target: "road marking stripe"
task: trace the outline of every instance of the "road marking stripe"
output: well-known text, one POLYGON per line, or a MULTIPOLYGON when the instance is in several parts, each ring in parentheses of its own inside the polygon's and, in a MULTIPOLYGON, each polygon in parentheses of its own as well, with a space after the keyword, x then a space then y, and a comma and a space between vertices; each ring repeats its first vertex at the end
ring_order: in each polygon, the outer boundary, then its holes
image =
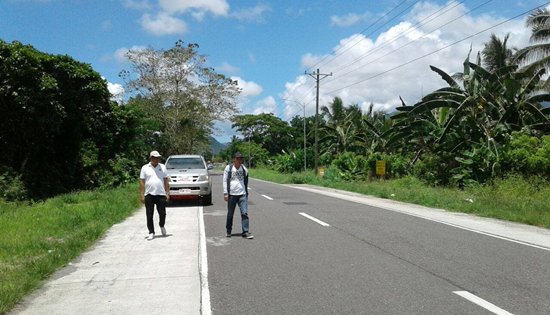
POLYGON ((206 246, 205 227, 203 213, 203 207, 199 206, 199 239, 200 243, 199 254, 199 260, 200 264, 199 269, 200 274, 201 294, 201 315, 211 315, 211 311, 210 296, 208 282, 208 274, 207 251, 206 246))
MULTIPOLYGON (((362 199, 368 196, 355 197, 336 192, 326 191, 322 191, 314 188, 286 185, 293 188, 334 197, 344 200, 366 205, 373 207, 392 211, 443 224, 464 230, 511 242, 547 251, 550 251, 550 247, 539 245, 525 241, 515 239, 511 237, 503 236, 464 226, 452 223, 439 219, 432 218, 425 215, 416 214, 410 211, 401 209, 396 206, 393 207, 381 205, 376 202, 370 202, 362 199)), ((415 207, 429 208, 424 206, 412 204, 415 207)), ((442 212, 446 212, 446 210, 441 210, 435 209, 442 212)), ((456 214, 460 216, 464 214, 456 214)), ((433 211, 434 209, 429 209, 433 211)))
POLYGON ((262 195, 263 197, 269 200, 273 200, 274 199, 266 195, 262 195))
POLYGON ((482 307, 495 314, 502 315, 513 315, 513 314, 506 311, 491 303, 484 300, 469 292, 465 291, 456 291, 452 292, 482 307))
POLYGON ((329 224, 322 221, 305 213, 300 212, 299 214, 323 226, 330 227, 330 225, 329 224))

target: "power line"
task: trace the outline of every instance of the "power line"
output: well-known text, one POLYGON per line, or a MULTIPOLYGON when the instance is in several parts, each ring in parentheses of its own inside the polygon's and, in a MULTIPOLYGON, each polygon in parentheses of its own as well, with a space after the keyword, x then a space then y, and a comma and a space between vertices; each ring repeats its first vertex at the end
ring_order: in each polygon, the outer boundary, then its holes
MULTIPOLYGON (((396 6, 387 12, 379 18, 373 23, 359 33, 365 33, 368 29, 372 27, 391 13, 406 2, 409 0, 404 0, 396 6)), ((417 0, 393 17, 376 29, 367 35, 367 37, 371 35, 378 30, 399 16, 421 0, 417 0)), ((355 46, 364 39, 360 38, 359 40, 350 47, 343 51, 339 54, 334 56, 332 60, 327 63, 329 63, 335 60, 336 58, 355 46)), ((330 56, 326 56, 309 68, 310 69, 314 67, 322 62, 330 56)), ((287 92, 290 94, 300 86, 302 86, 306 83, 302 83, 293 87, 291 91, 287 92)), ((335 52, 336 54, 340 50, 347 46, 350 42, 344 45, 339 47, 335 52)), ((301 98, 302 102, 305 97, 301 98)), ((434 13, 434 14, 440 11, 441 9, 434 13)), ((307 102, 308 104, 311 100, 307 102)), ((464 2, 465 0, 460 1, 464 2)))
POLYGON ((550 4, 550 1, 545 3, 508 19, 504 21, 482 30, 476 33, 454 42, 450 44, 431 52, 392 68, 372 76, 354 83, 348 85, 328 92, 330 94, 364 82, 370 80, 388 73, 417 61, 441 51, 457 44, 466 40, 474 37, 489 30, 497 27, 510 21, 527 14, 537 9, 545 6, 550 4))
MULTIPOLYGON (((483 6, 494 0, 488 0, 471 10, 441 25, 440 25, 430 32, 399 47, 387 53, 383 56, 379 57, 343 74, 340 76, 344 76, 359 70, 379 60, 389 56, 397 51, 418 41, 429 36, 431 34, 437 31, 441 28, 448 25, 465 16, 473 12, 483 6)), ((378 47, 378 48, 365 54, 351 63, 339 69, 344 69, 359 61, 377 51, 383 47, 378 47)))
MULTIPOLYGON (((353 61, 345 66, 339 67, 340 72, 341 71, 360 61, 366 57, 371 55, 406 35, 407 34, 415 30, 417 26, 421 26, 426 24, 441 16, 457 6, 464 2, 464 0, 456 3, 452 6, 443 7, 417 23, 408 28, 406 31, 399 35, 368 52, 357 58, 353 61), (447 9, 439 15, 434 16, 436 14, 443 10, 443 9, 447 9), (433 18, 426 20, 429 18, 433 16, 433 18)), ((436 27, 435 29, 419 38, 413 40, 407 44, 396 49, 386 54, 382 57, 377 60, 387 56, 392 53, 405 46, 414 42, 431 34, 443 26, 445 26, 466 15, 474 11, 493 0, 489 0, 481 5, 467 12, 461 16, 445 24, 436 27)), ((345 75, 354 71, 353 70, 344 74, 345 75)))
MULTIPOLYGON (((368 27, 359 33, 363 33, 399 7, 408 0, 404 0, 395 7, 382 16, 368 27)), ((406 9, 402 11, 375 30, 368 34, 367 37, 371 35, 378 30, 383 26, 387 24, 420 1, 415 1, 413 4, 409 5, 406 9)), ((438 10, 409 28, 409 32, 413 30, 413 28, 442 10, 446 8, 442 6, 442 8, 438 10)), ((350 47, 333 58, 329 63, 335 60, 336 58, 355 46, 364 39, 360 39, 350 47)), ((446 12, 464 2, 466 0, 461 0, 441 14, 446 13, 446 12)), ((306 83, 302 83, 298 85, 293 87, 291 91, 287 92, 290 94, 300 86, 302 86, 306 83)), ((394 41, 408 33, 407 32, 382 46, 385 46, 394 41)), ((350 66, 363 57, 361 57, 350 64, 344 66, 341 70, 346 68, 350 66)), ((335 53, 347 46, 349 42, 347 44, 338 48, 335 53)), ((326 57, 321 60, 317 62, 314 66, 320 63, 328 57, 326 57)), ((306 96, 300 99, 302 103, 303 101, 306 96)), ((437 16, 426 22, 426 23, 436 18, 437 16)), ((306 103, 309 103, 313 100, 310 100, 306 103)), ((378 49, 383 47, 378 47, 378 49)))
MULTIPOLYGON (((375 25, 380 21, 406 2, 409 0, 404 0, 396 6, 379 18, 376 21, 360 32, 362 34, 364 34, 367 30, 375 25)), ((390 22, 401 14, 420 1, 421 0, 416 0, 414 3, 383 24, 378 28, 373 31, 367 35, 367 37, 371 35, 371 34, 390 22)), ((335 52, 335 53, 336 55, 332 58, 334 59, 350 49, 355 46, 360 42, 362 41, 362 37, 359 40, 350 47, 345 50, 339 54, 336 54, 340 50, 347 46, 350 42, 338 48, 335 52)), ((315 67, 320 64, 330 56, 325 56, 320 60, 316 63, 307 69, 311 69, 315 67)))

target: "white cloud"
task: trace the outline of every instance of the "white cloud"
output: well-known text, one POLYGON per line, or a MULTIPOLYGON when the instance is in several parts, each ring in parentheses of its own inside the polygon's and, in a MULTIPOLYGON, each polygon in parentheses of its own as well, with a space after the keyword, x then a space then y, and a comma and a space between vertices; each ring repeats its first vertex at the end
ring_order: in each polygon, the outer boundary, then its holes
POLYGON ((120 104, 122 103, 125 92, 124 88, 121 84, 108 82, 107 85, 108 89, 112 96, 111 99, 115 101, 120 104))
POLYGON ((152 18, 149 14, 144 14, 141 19, 142 27, 148 32, 154 35, 158 35, 160 36, 164 35, 181 34, 185 33, 187 29, 186 23, 182 20, 165 13, 159 13, 156 17, 152 18))
POLYGON ((231 77, 232 80, 237 81, 238 85, 238 87, 242 89, 242 93, 241 94, 243 97, 256 96, 262 93, 263 89, 261 86, 254 82, 248 82, 239 77, 231 77))
MULTIPOLYGON (((505 20, 505 18, 492 17, 487 15, 475 16, 467 14, 461 18, 469 9, 463 5, 456 6, 440 17, 411 31, 410 27, 442 8, 436 5, 421 1, 411 12, 404 21, 392 27, 375 38, 371 39, 362 34, 353 35, 340 41, 329 56, 317 56, 313 54, 303 54, 302 65, 308 69, 314 66, 326 74, 333 72, 333 76, 321 79, 320 98, 320 106, 327 105, 337 96, 341 97, 346 105, 359 103, 365 110, 372 101, 376 110, 391 111, 400 104, 399 96, 403 97, 407 104, 412 105, 424 95, 447 84, 437 74, 429 69, 430 64, 438 67, 451 74, 462 70, 462 64, 472 46, 471 60, 475 61, 476 56, 493 32, 501 38, 510 32, 509 47, 524 47, 528 41, 529 31, 521 20, 513 20, 474 37, 468 37, 505 20), (458 20, 448 25, 443 25, 458 16, 458 20)), ((282 97, 306 104, 307 112, 312 113, 315 107, 315 79, 302 75, 286 85, 286 89, 282 97)), ((287 103, 284 113, 286 120, 300 108, 295 104, 287 103)))
POLYGON ((159 4, 162 10, 168 13, 173 14, 177 13, 198 12, 209 12, 215 15, 220 16, 227 16, 229 9, 229 5, 226 0, 187 0, 183 1, 179 0, 159 0, 159 4))
POLYGON ((153 8, 153 5, 147 0, 122 0, 123 5, 127 8, 143 11, 149 10, 153 8))
POLYGON ((351 26, 366 20, 371 16, 367 13, 363 14, 350 13, 343 16, 331 16, 330 21, 331 21, 330 25, 333 26, 344 27, 351 26))
POLYGON ((253 109, 252 114, 256 115, 264 113, 271 113, 275 114, 277 108, 277 104, 275 100, 272 96, 268 96, 256 102, 255 106, 253 109))
POLYGON ((223 62, 221 66, 217 67, 216 70, 227 73, 231 73, 230 74, 239 72, 241 70, 237 67, 233 66, 230 64, 226 62, 223 62))
POLYGON ((101 25, 102 25, 102 29, 106 31, 111 30, 113 27, 113 25, 111 21, 110 20, 106 20, 104 21, 103 21, 101 25))
POLYGON ((146 49, 148 47, 143 46, 139 46, 135 45, 137 46, 133 46, 130 48, 124 47, 117 49, 113 55, 115 59, 116 60, 120 63, 124 63, 128 62, 127 54, 129 50, 137 51, 146 49))
POLYGON ((231 17, 235 18, 241 21, 248 21, 263 22, 264 20, 263 14, 272 10, 270 6, 265 4, 257 4, 256 6, 239 10, 231 13, 231 17))

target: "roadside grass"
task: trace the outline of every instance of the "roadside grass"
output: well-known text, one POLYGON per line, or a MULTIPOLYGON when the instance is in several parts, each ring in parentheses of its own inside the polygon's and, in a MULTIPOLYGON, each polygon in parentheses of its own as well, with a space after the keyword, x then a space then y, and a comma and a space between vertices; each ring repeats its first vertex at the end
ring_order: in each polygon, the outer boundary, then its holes
POLYGON ((26 295, 39 286, 41 282, 59 268, 67 264, 92 245, 114 224, 122 221, 140 207, 137 184, 115 189, 80 192, 63 195, 40 202, 29 204, 0 202, 0 227, 2 231, 0 235, 0 314, 4 314, 26 295))
POLYGON ((362 182, 329 181, 316 176, 312 172, 306 173, 282 174, 272 170, 258 168, 250 169, 250 176, 256 178, 283 184, 307 184, 327 187, 360 193, 367 195, 453 211, 473 214, 478 216, 487 217, 526 224, 550 229, 550 183, 540 178, 532 178, 526 179, 516 176, 512 176, 506 179, 499 179, 487 184, 470 187, 463 190, 455 188, 432 187, 413 177, 409 177, 392 180, 377 180, 362 182))

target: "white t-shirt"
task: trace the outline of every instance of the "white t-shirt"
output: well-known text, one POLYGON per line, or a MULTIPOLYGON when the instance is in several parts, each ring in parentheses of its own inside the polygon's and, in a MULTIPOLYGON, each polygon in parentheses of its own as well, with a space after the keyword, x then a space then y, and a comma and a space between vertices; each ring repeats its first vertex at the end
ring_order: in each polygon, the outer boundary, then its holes
POLYGON ((169 177, 167 173, 165 165, 160 163, 155 167, 150 163, 143 165, 140 173, 140 179, 145 181, 145 190, 144 195, 167 195, 164 187, 164 178, 169 177))
POLYGON ((247 194, 246 193, 244 181, 245 173, 243 170, 247 169, 242 164, 238 170, 233 164, 233 168, 231 164, 230 164, 225 167, 224 171, 223 182, 223 190, 226 195, 228 191, 230 195, 238 196, 247 194), (227 187, 227 178, 229 175, 229 170, 231 167, 231 178, 229 183, 230 187, 227 187))

